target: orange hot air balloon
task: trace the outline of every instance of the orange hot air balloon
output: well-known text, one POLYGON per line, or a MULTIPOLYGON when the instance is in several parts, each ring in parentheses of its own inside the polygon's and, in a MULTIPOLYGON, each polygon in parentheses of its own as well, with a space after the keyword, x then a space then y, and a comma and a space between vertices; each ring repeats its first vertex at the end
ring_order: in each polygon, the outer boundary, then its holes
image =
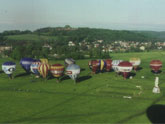
POLYGON ((48 59, 43 58, 39 60, 42 62, 40 63, 44 63, 48 64, 48 59))
POLYGON ((59 79, 63 74, 64 70, 64 66, 60 64, 53 64, 55 65, 51 65, 50 70, 50 71, 54 77, 56 77, 59 81, 59 79))
POLYGON ((38 70, 40 74, 40 76, 41 74, 43 78, 46 78, 50 69, 50 65, 45 63, 43 63, 38 66, 38 70))

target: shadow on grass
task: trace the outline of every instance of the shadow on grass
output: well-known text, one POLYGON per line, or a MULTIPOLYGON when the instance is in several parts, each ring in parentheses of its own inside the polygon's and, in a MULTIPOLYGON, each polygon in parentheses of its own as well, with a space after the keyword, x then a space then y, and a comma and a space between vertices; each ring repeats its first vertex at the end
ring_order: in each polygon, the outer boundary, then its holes
POLYGON ((163 71, 159 70, 158 72, 154 72, 153 70, 150 71, 154 74, 159 74, 163 71))
POLYGON ((161 124, 165 123, 165 105, 161 105, 157 104, 158 105, 153 105, 149 107, 146 111, 147 115, 149 119, 152 123, 158 123, 156 124, 161 123, 163 123, 161 124))
POLYGON ((77 80, 77 83, 79 83, 86 80, 90 79, 92 76, 81 76, 83 77, 79 77, 77 80))
POLYGON ((136 71, 139 71, 143 69, 142 67, 137 67, 136 71))
POLYGON ((85 68, 81 68, 81 72, 87 70, 85 68))
POLYGON ((26 76, 30 75, 30 73, 23 73, 16 75, 15 78, 26 76))
POLYGON ((2 71, 0 71, 0 74, 4 72, 2 71))

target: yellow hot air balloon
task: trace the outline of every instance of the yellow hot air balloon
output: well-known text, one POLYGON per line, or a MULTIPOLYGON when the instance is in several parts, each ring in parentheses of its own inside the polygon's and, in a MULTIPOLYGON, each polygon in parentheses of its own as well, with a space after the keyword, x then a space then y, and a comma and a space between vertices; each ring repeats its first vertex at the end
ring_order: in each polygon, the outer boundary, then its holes
POLYGON ((40 63, 44 63, 48 64, 48 59, 43 58, 39 60, 42 62, 40 63))
POLYGON ((130 61, 129 61, 133 66, 134 70, 136 71, 138 67, 141 63, 141 59, 139 58, 130 58, 130 61))
POLYGON ((43 63, 38 66, 38 70, 40 74, 40 76, 41 74, 43 78, 46 78, 50 69, 50 65, 45 63, 43 63))

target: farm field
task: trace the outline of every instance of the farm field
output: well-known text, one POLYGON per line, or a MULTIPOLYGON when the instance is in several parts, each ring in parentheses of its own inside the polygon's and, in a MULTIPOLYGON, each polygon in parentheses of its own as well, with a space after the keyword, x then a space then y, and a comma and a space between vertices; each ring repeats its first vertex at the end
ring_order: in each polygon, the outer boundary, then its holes
MULTIPOLYGON (((153 74, 149 66, 150 61, 154 59, 160 59, 165 65, 165 52, 146 52, 142 53, 115 53, 111 54, 112 60, 117 59, 128 60, 132 57, 140 57, 142 62, 140 66, 142 69, 137 72, 132 71, 132 74, 134 74, 133 79, 123 80, 123 76, 117 76, 115 72, 108 72, 100 73, 93 75, 90 74, 90 70, 88 66, 88 60, 77 60, 76 62, 82 69, 81 73, 78 80, 76 85, 73 80, 66 76, 63 77, 61 82, 57 83, 55 78, 48 77, 50 78, 46 80, 41 78, 37 79, 31 74, 27 75, 17 61, 17 66, 16 70, 13 74, 15 78, 13 80, 9 79, 7 75, 0 70, 0 106, 1 110, 0 117, 0 123, 152 123, 150 119, 147 117, 148 113, 148 108, 154 105, 160 104, 161 105, 165 105, 165 97, 164 93, 165 89, 165 68, 163 65, 161 74, 155 75, 153 74), (161 94, 153 94, 152 90, 154 86, 154 81, 156 76, 160 78, 159 85, 161 90, 161 94), (124 98, 124 96, 130 96, 133 98, 124 98), (143 88, 140 89, 136 86, 140 86, 143 88), (144 75, 144 79, 140 78, 144 75)), ((64 64, 64 61, 55 61, 51 60, 49 64, 60 63, 64 64)), ((9 59, 0 59, 0 64, 1 64, 9 59)))
POLYGON ((54 40, 58 37, 52 36, 48 36, 40 35, 40 36, 36 34, 23 34, 19 35, 11 35, 7 36, 7 39, 12 40, 17 40, 15 41, 19 40, 26 41, 24 40, 29 41, 27 40, 32 41, 37 41, 46 40, 44 41, 50 40, 54 40))

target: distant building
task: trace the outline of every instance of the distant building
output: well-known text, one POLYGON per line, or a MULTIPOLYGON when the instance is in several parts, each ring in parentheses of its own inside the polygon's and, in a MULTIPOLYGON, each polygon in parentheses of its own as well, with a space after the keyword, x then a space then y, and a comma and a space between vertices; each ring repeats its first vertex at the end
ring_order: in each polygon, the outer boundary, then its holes
POLYGON ((12 46, 0 46, 0 53, 6 50, 12 50, 12 46))
POLYGON ((49 48, 49 50, 52 50, 52 46, 48 45, 50 44, 46 44, 42 47, 45 48, 49 48))
POLYGON ((143 46, 142 45, 139 49, 143 51, 145 50, 145 47, 143 46))
POLYGON ((73 41, 69 41, 68 44, 68 46, 75 46, 75 43, 73 41))

